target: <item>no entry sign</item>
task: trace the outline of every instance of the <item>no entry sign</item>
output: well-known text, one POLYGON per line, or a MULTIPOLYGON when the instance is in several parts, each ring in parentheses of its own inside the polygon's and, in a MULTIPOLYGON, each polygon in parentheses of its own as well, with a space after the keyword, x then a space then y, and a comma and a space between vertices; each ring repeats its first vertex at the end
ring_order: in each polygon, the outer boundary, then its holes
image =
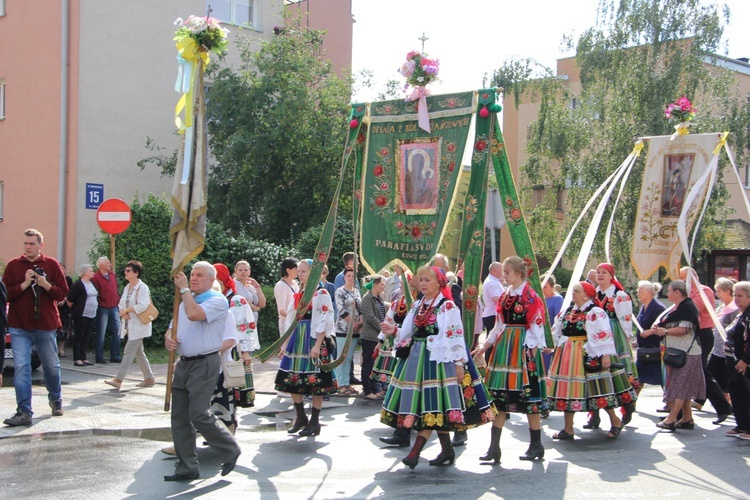
POLYGON ((132 214, 130 208, 127 203, 120 199, 112 198, 104 201, 99 207, 97 211, 97 222, 100 228, 106 233, 113 235, 119 234, 125 231, 130 225, 132 218, 132 214))

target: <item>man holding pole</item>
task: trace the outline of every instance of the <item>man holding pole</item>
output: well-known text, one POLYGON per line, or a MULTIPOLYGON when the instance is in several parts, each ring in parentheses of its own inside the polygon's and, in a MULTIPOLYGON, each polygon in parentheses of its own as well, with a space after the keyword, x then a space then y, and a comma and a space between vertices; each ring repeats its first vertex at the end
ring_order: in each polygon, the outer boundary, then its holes
POLYGON ((165 347, 170 351, 176 351, 180 358, 175 366, 171 389, 172 402, 171 419, 172 435, 178 461, 174 474, 163 476, 166 482, 199 479, 199 467, 196 450, 196 431, 200 432, 210 446, 220 454, 222 459, 222 477, 230 473, 234 468, 241 451, 234 437, 210 410, 210 402, 220 370, 221 362, 219 351, 222 341, 228 309, 227 301, 221 293, 211 290, 217 272, 209 262, 199 261, 193 265, 189 285, 186 275, 181 272, 175 273, 174 282, 181 299, 177 318, 176 337, 169 331, 165 337, 165 347))

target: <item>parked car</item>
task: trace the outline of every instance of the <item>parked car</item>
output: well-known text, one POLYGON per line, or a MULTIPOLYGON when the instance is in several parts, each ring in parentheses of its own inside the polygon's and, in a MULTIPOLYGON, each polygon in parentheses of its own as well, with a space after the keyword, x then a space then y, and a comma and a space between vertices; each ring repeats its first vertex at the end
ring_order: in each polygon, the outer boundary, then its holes
MULTIPOLYGON (((12 362, 13 358, 13 352, 11 346, 10 334, 5 332, 5 347, 4 351, 5 367, 9 367, 8 361, 12 362)), ((32 353, 31 364, 32 370, 36 370, 41 364, 41 361, 36 350, 33 348, 32 353)))

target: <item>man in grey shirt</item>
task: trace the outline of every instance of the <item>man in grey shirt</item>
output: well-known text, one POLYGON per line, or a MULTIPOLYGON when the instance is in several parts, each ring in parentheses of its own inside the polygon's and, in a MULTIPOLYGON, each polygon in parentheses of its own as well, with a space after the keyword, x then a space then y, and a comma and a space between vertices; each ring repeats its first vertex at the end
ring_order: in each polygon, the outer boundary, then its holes
POLYGON ((166 482, 199 479, 199 467, 196 450, 196 429, 202 435, 211 447, 219 453, 222 459, 222 477, 232 471, 241 452, 235 438, 210 410, 210 401, 219 376, 221 365, 220 351, 228 310, 227 300, 221 293, 211 290, 217 272, 209 262, 199 261, 192 268, 189 286, 186 274, 179 272, 174 278, 175 285, 179 290, 182 302, 179 308, 176 339, 172 338, 170 330, 165 337, 165 347, 170 351, 176 351, 180 358, 175 367, 172 385, 172 401, 171 424, 175 450, 178 460, 174 474, 163 476, 166 482))

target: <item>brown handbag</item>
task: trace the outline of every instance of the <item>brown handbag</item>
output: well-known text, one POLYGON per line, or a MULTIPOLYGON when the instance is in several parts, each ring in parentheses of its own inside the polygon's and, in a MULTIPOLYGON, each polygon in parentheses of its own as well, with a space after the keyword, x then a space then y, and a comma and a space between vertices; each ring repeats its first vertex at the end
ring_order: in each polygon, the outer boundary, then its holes
MULTIPOLYGON (((149 323, 156 319, 159 315, 159 311, 155 307, 150 299, 147 309, 140 313, 135 313, 139 319, 144 325, 149 323)), ((139 289, 136 289, 134 302, 137 303, 137 300, 139 289)))

